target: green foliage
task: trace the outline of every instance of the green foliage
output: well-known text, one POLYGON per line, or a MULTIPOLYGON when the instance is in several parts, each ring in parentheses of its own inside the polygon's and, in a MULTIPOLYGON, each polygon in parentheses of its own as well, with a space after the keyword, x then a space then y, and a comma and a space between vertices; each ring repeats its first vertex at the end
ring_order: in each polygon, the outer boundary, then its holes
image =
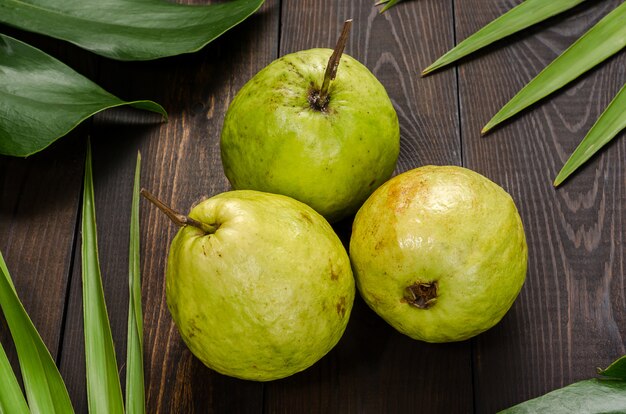
POLYGON ((626 381, 616 381, 595 379, 579 382, 510 408, 500 412, 500 414, 528 414, 532 413, 569 414, 573 413, 580 414, 599 414, 622 413, 626 412, 626 381))
POLYGON ((567 10, 583 2, 585 0, 553 0, 549 1, 541 0, 526 0, 500 17, 494 20, 472 35, 460 43, 421 72, 425 75, 454 62, 492 43, 549 18, 557 14, 567 10))
POLYGON ((618 133, 626 128, 626 84, 619 92, 587 134, 583 140, 565 164, 557 176, 554 182, 555 187, 559 185, 588 160, 601 148, 612 140, 618 133))
POLYGON ((607 369, 599 371, 603 378, 599 378, 581 381, 551 392, 542 396, 525 402, 500 412, 500 414, 540 414, 544 413, 557 414, 617 414, 626 412, 626 355, 611 364, 607 369))
MULTIPOLYGON (((235 0, 203 6, 177 4, 163 0, 107 0, 91 1, 86 8, 84 0, 69 0, 53 2, 46 0, 1 0, 0 5, 0 23, 65 40, 98 54, 118 60, 148 60, 197 51, 251 15, 263 4, 264 0, 235 0)), ((154 102, 145 100, 126 102, 110 94, 57 60, 37 49, 0 33, 0 131, 0 154, 24 157, 40 151, 68 133, 84 120, 105 109, 126 105, 167 115, 164 109, 154 102)))
POLYGON ((501 109, 488 123, 481 132, 486 132, 495 126, 569 83, 622 49, 626 46, 626 3, 623 3, 606 16, 558 57, 532 80, 501 109))
MULTIPOLYGON (((53 360, 18 298, 3 257, 0 252, 0 303, 14 340, 31 411, 28 406, 2 346, 0 344, 0 414, 40 413, 45 414, 71 414, 73 411, 65 385, 53 360)), ((88 146, 85 169, 82 220, 82 250, 83 304, 88 401, 90 413, 124 413, 121 390, 109 322, 105 303, 99 266, 90 145, 88 146)), ((143 367, 143 322, 141 308, 141 291, 139 261, 140 232, 139 227, 140 156, 138 154, 136 167, 131 214, 129 263, 129 278, 130 286, 126 401, 126 409, 129 414, 141 414, 145 412, 145 397, 143 367)))
POLYGON ((26 414, 30 413, 28 406, 22 392, 3 347, 0 343, 0 413, 5 414, 26 414))
POLYGON ((203 6, 193 6, 177 4, 163 0, 101 0, 89 2, 89 6, 85 8, 85 0, 68 0, 52 2, 48 0, 1 0, 0 5, 0 22, 25 30, 42 34, 68 41, 100 55, 119 60, 147 60, 193 52, 198 50, 250 16, 263 4, 264 0, 237 0, 203 6))
MULTIPOLYGON (((603 61, 626 47, 626 3, 623 3, 606 16, 542 71, 505 105, 487 124, 482 131, 484 133, 528 107, 566 85, 603 61)), ((583 0, 526 0, 466 39, 423 71, 426 74, 451 63, 485 46, 582 3, 583 0)), ((604 145, 617 135, 626 125, 626 117, 624 109, 623 89, 592 128, 576 151, 571 157, 556 178, 554 184, 558 185, 598 151, 604 145)))
POLYGON ((113 341, 102 286, 98 254, 96 221, 94 201, 91 155, 90 145, 88 145, 85 168, 82 219, 82 280, 85 352, 86 364, 88 404, 90 413, 103 413, 108 414, 123 413, 124 409, 113 341))
POLYGON ((167 113, 161 106, 151 101, 142 101, 126 102, 112 95, 59 61, 39 50, 18 40, 0 34, 0 115, 0 154, 15 156, 27 156, 42 150, 67 133, 87 118, 105 109, 122 105, 127 105, 156 112, 166 117, 167 113))
POLYGON ((126 381, 126 413, 131 414, 143 414, 145 410, 145 399, 143 361, 143 318, 141 300, 140 250, 139 211, 140 189, 140 177, 141 157, 139 153, 137 157, 133 191, 130 228, 129 267, 129 303, 127 345, 126 381))
POLYGON ((377 6, 382 5, 384 5, 381 10, 380 12, 382 13, 386 11, 401 1, 403 0, 381 0, 374 4, 377 6))
POLYGON ((598 369, 599 374, 605 377, 610 378, 620 379, 626 381, 626 355, 613 362, 610 366, 605 369, 598 369))
MULTIPOLYGON (((0 304, 10 330, 17 352, 29 406, 32 413, 51 414, 58 414, 73 413, 73 409, 64 383, 54 361, 18 297, 3 258, 0 253, 0 304)), ((24 404, 19 385, 17 387, 17 395, 15 378, 2 350, 0 357, 0 373, 11 371, 11 375, 0 375, 0 383, 3 389, 0 393, 0 408, 7 408, 6 413, 17 413, 24 412, 24 404)))

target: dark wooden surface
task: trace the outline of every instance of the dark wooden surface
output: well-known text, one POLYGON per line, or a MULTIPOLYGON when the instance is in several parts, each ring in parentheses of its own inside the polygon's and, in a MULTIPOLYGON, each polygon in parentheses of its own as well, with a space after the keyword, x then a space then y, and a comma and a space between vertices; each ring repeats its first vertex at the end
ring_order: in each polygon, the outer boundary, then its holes
MULTIPOLYGON (((143 155, 142 184, 179 210, 187 211, 196 201, 229 189, 219 159, 219 136, 224 113, 235 93, 255 73, 280 55, 313 47, 333 47, 343 19, 356 19, 346 52, 364 63, 384 84, 398 112, 401 125, 401 151, 397 172, 428 164, 456 164, 472 168, 502 185, 514 197, 523 219, 529 246, 529 266, 526 284, 511 311, 495 328, 467 342, 437 345, 416 342, 392 330, 358 298, 347 331, 337 347, 310 369, 286 379, 263 384, 232 379, 212 372, 191 355, 179 337, 165 304, 164 271, 168 246, 177 229, 145 202, 141 207, 143 293, 145 334, 146 397, 149 413, 401 413, 490 413, 594 374, 596 366, 604 366, 626 352, 626 306, 624 240, 626 233, 626 141, 619 138, 557 191, 551 185, 551 179, 626 79, 626 53, 620 55, 486 137, 480 137, 480 128, 521 87, 592 24, 622 1, 607 0, 584 6, 491 47, 460 65, 421 79, 418 71, 472 32, 516 4, 519 0, 410 0, 379 16, 371 0, 267 0, 261 11, 196 54, 140 63, 114 62, 62 43, 0 27, 9 34, 20 34, 124 99, 153 99, 163 104, 171 116, 168 123, 159 124, 153 115, 127 110, 109 111, 94 118, 44 152, 25 160, 0 157, 0 247, 26 308, 61 368, 77 412, 86 412, 78 222, 86 136, 92 138, 100 254, 104 285, 120 367, 124 366, 126 341, 128 229, 133 168, 138 149, 143 155)), ((0 339, 16 362, 6 325, 0 322, 0 339)), ((346 241, 349 236, 350 220, 335 226, 346 241)))

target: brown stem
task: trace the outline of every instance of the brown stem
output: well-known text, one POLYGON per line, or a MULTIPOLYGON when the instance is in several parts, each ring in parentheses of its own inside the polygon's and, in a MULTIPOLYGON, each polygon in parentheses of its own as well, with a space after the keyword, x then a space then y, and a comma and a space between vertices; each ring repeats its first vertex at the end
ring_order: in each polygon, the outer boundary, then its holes
POLYGON ((157 207, 170 218, 170 220, 180 227, 190 225, 199 229, 208 234, 213 234, 217 230, 216 226, 200 222, 182 214, 178 213, 162 202, 145 189, 141 189, 140 194, 157 207))
POLYGON ((328 63, 325 70, 323 81, 320 91, 314 94, 311 98, 311 104, 317 109, 323 111, 325 110, 329 100, 328 92, 331 81, 335 79, 340 60, 346 45, 349 35, 352 23, 352 19, 350 19, 345 21, 342 31, 332 54, 329 59, 328 63))

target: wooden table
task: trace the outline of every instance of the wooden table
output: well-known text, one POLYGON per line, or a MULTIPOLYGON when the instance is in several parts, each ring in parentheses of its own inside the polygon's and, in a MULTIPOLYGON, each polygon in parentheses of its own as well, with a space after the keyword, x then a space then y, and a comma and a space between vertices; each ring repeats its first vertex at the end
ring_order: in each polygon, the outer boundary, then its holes
MULTIPOLYGON (((520 0, 411 0, 380 16, 369 0, 267 0, 260 12, 198 53, 150 62, 124 63, 101 58, 65 43, 2 27, 4 33, 20 36, 56 56, 123 99, 153 99, 164 105, 171 117, 167 124, 148 114, 125 109, 102 113, 44 152, 26 159, 0 158, 0 246, 26 308, 59 365, 78 413, 86 412, 81 301, 79 212, 86 137, 92 137, 101 265, 119 365, 125 362, 127 303, 127 247, 132 177, 137 149, 143 154, 142 184, 179 210, 187 211, 197 200, 229 189, 219 158, 219 137, 224 114, 235 93, 254 74, 277 57, 301 49, 333 46, 344 19, 355 18, 346 52, 364 63, 385 84, 401 122, 401 151, 397 172, 428 164, 457 164, 476 170, 503 186, 514 197, 523 219, 529 246, 529 265, 526 283, 512 309, 495 328, 469 341, 438 345, 416 342, 396 332, 357 299, 347 331, 337 347, 312 368, 286 379, 267 383, 248 382, 217 375, 195 359, 182 342, 167 310, 164 291, 164 270, 168 246, 177 229, 157 210, 143 201, 141 208, 143 289, 147 407, 149 413, 275 413, 490 413, 594 374, 597 366, 604 366, 626 352, 625 238, 626 234, 626 140, 618 138, 561 188, 554 190, 550 181, 626 79, 625 52, 487 136, 480 137, 480 128, 519 88, 621 0, 593 2, 495 45, 460 65, 420 79, 419 71, 459 41, 516 4, 520 0)), ((0 326, 0 338, 16 361, 5 323, 0 326)), ((348 237, 350 222, 338 224, 338 232, 348 237)))

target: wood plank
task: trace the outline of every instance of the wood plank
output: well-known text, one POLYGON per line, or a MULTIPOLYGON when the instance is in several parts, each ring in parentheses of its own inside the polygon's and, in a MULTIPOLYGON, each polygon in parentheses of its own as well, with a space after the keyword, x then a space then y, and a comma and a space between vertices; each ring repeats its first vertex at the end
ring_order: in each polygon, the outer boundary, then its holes
MULTIPOLYGON (((589 27, 620 2, 610 1, 583 8, 525 32, 521 39, 499 45, 460 66, 459 73, 464 164, 494 180, 508 190, 516 201, 524 222, 529 246, 529 266, 526 283, 512 310, 497 327, 476 338, 474 359, 477 413, 491 413, 580 379, 592 377, 597 366, 604 366, 625 352, 626 325, 624 263, 624 220, 626 216, 624 184, 626 143, 623 139, 612 145, 561 188, 555 190, 550 183, 569 155, 623 83, 626 55, 622 54, 602 67, 482 139, 479 134, 481 128, 497 110, 527 82, 589 27)), ((520 2, 494 2, 483 0, 455 1, 458 40, 463 39, 481 26, 520 2)))
MULTIPOLYGON (((101 262, 105 289, 119 366, 124 364, 126 351, 128 226, 136 151, 140 150, 143 158, 142 185, 179 211, 187 212, 196 201, 229 189, 228 183, 222 171, 219 152, 219 137, 224 114, 235 92, 255 73, 277 56, 279 1, 267 1, 260 12, 198 53, 151 62, 125 63, 102 60, 102 85, 125 99, 150 98, 164 105, 170 114, 169 122, 161 124, 151 115, 130 110, 112 111, 98 117, 93 128, 94 173, 101 262)), ((141 216, 145 359, 147 413, 194 412, 260 412, 262 405, 262 384, 237 380, 220 375, 208 369, 190 353, 180 338, 167 309, 164 287, 165 266, 169 244, 177 231, 174 225, 153 207, 142 201, 141 216)), ((74 272, 61 370, 68 378, 68 386, 78 412, 85 412, 87 408, 85 389, 81 306, 80 273, 74 272)), ((81 265, 77 254, 76 270, 81 265)))
MULTIPOLYGON (((349 1, 285 0, 282 6, 280 55, 314 47, 333 47, 344 20, 352 17, 355 23, 345 52, 366 65, 385 86, 397 110, 401 125, 401 151, 397 173, 425 164, 460 164, 460 146, 455 75, 450 73, 437 78, 420 79, 417 71, 453 44, 452 3, 426 0, 404 3, 381 16, 370 0, 349 1)), ((265 411, 275 413, 319 413, 441 412, 452 413, 472 411, 472 391, 470 342, 436 345, 417 342, 395 331, 357 298, 348 328, 339 344, 325 357, 312 367, 287 379, 265 384, 265 411)), ((349 220, 339 225, 338 230, 347 242, 351 224, 349 220)))
MULTIPOLYGON (((46 151, 26 159, 0 157, 0 247, 22 303, 52 355, 56 356, 59 343, 74 238, 78 197, 82 183, 81 179, 83 160, 80 134, 75 134, 46 151)), ((16 357, 8 329, 3 319, 0 338, 17 372, 16 357)))

